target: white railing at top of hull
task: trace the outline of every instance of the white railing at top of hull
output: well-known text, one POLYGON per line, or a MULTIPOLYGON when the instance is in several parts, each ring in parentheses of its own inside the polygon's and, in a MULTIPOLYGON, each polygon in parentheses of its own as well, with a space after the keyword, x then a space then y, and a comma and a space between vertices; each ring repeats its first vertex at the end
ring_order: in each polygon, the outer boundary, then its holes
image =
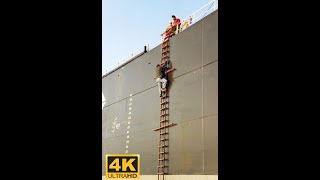
POLYGON ((204 17, 218 9, 218 0, 215 0, 211 1, 207 4, 202 7, 193 13, 182 20, 181 22, 184 21, 189 23, 189 26, 193 25, 196 22, 200 20, 204 17), (189 17, 193 18, 192 19, 192 23, 189 22, 189 17))
MULTIPOLYGON (((121 65, 129 60, 134 57, 143 52, 144 52, 145 48, 144 50, 144 46, 142 46, 140 47, 135 50, 134 50, 126 56, 122 58, 119 58, 119 61, 116 63, 110 66, 106 69, 106 72, 103 72, 103 75, 106 74, 111 71, 117 68, 121 65)), ((147 46, 147 51, 148 49, 148 45, 144 45, 147 46)))

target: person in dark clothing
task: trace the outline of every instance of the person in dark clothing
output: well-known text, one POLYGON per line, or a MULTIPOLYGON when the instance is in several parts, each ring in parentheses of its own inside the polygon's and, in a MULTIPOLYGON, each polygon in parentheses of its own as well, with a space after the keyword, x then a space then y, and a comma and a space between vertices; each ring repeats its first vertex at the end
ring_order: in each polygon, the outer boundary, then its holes
POLYGON ((160 90, 166 90, 167 85, 167 81, 165 73, 165 68, 163 67, 159 64, 157 64, 156 67, 156 77, 153 79, 156 79, 157 84, 158 82, 159 96, 162 97, 162 91, 160 90))
POLYGON ((161 69, 163 77, 163 79, 167 80, 166 81, 166 84, 164 86, 165 89, 168 89, 170 82, 170 81, 167 74, 166 73, 169 69, 169 62, 167 61, 162 67, 161 69))

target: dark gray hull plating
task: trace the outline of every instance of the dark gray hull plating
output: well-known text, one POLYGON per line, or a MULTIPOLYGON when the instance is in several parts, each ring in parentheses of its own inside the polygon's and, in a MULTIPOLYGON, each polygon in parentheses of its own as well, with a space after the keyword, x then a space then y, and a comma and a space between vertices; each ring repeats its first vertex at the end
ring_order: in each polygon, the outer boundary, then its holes
MULTIPOLYGON (((169 174, 198 175, 218 175, 218 169, 218 11, 215 11, 186 30, 170 39, 170 51, 171 63, 177 70, 171 73, 171 83, 169 91, 170 101, 169 122, 178 124, 169 129, 169 174)), ((131 154, 140 154, 141 160, 141 175, 153 175, 157 174, 159 133, 152 130, 159 127, 160 103, 157 86, 154 79, 155 73, 155 65, 160 62, 161 52, 161 45, 157 47, 108 75, 102 79, 103 86, 102 90, 106 100, 103 110, 102 128, 103 134, 102 175, 105 175, 105 154, 123 154, 127 152, 131 154)))

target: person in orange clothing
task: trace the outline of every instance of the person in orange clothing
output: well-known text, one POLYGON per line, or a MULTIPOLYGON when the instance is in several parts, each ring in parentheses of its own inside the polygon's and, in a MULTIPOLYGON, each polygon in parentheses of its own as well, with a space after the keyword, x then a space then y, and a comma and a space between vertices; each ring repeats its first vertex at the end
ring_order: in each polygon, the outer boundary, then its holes
POLYGON ((172 26, 173 28, 172 23, 170 20, 169 25, 166 29, 165 33, 166 35, 164 39, 164 40, 168 39, 172 31, 172 26))
POLYGON ((181 31, 186 29, 187 28, 188 28, 189 25, 187 21, 182 21, 181 26, 179 30, 179 32, 183 32, 181 31))

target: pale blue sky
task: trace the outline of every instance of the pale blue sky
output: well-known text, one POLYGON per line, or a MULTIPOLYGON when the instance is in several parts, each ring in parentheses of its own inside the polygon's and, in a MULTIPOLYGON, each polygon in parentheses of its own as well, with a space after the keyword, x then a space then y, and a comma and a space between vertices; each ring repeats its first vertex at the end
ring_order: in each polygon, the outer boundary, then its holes
POLYGON ((102 74, 105 74, 105 70, 109 68, 131 52, 136 49, 142 47, 146 44, 150 44, 151 47, 161 43, 161 37, 160 35, 168 25, 168 22, 172 20, 170 15, 174 15, 181 20, 194 12, 212 0, 102 0, 102 74))

